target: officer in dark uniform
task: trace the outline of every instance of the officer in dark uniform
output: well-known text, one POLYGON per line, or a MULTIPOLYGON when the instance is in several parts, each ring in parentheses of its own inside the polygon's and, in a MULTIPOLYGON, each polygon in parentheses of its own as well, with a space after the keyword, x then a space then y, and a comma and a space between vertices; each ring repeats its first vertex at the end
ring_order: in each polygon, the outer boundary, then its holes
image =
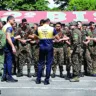
POLYGON ((41 82, 42 70, 45 63, 46 65, 46 75, 44 83, 46 85, 50 84, 49 81, 51 70, 51 68, 53 60, 53 38, 57 38, 60 42, 59 38, 60 39, 58 35, 56 35, 57 33, 55 29, 54 31, 54 28, 49 26, 49 21, 50 23, 49 19, 46 19, 44 25, 38 28, 38 31, 34 34, 36 35, 31 35, 28 37, 33 38, 39 38, 40 39, 39 46, 39 57, 38 70, 36 82, 36 84, 40 84, 41 82), (46 64, 45 62, 46 60, 46 64))
POLYGON ((4 49, 5 54, 4 67, 4 73, 2 79, 2 81, 12 82, 16 82, 19 80, 14 79, 12 76, 12 65, 13 61, 14 57, 13 59, 15 52, 16 54, 16 50, 14 45, 15 39, 18 39, 18 35, 17 37, 14 37, 14 31, 12 25, 14 25, 15 20, 13 16, 8 16, 7 20, 7 24, 3 27, 2 31, 5 32, 6 36, 6 45, 4 49))

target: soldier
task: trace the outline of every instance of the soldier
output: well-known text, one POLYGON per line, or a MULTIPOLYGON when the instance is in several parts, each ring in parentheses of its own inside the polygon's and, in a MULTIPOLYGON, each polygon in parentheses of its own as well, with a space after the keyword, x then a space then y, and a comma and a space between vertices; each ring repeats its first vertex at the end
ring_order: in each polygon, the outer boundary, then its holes
MULTIPOLYGON (((63 49, 63 45, 64 43, 63 42, 61 43, 55 40, 54 41, 54 56, 52 68, 53 71, 52 78, 55 78, 56 74, 57 65, 59 65, 60 77, 63 78, 64 77, 63 74, 63 70, 64 60, 63 49)), ((64 33, 61 26, 62 26, 60 22, 59 22, 57 23, 56 24, 56 28, 55 26, 57 33, 58 31, 58 33, 61 39, 62 38, 64 37, 64 33)))
MULTIPOLYGON (((59 65, 60 77, 63 78, 64 77, 63 74, 63 70, 64 60, 66 59, 63 59, 67 56, 64 55, 65 50, 64 52, 65 49, 64 48, 65 42, 59 42, 55 40, 54 43, 54 59, 52 67, 53 72, 52 77, 54 78, 56 73, 57 65, 59 65), (64 56, 65 56, 65 57, 64 58, 64 56)), ((66 31, 62 30, 62 26, 60 22, 56 23, 56 31, 57 31, 60 38, 63 38, 65 36, 65 32, 66 31)))
MULTIPOLYGON (((17 57, 18 49, 18 44, 17 39, 14 43, 16 50, 17 51, 13 58, 14 58, 12 70, 12 74, 15 75, 16 75, 16 71, 18 63, 18 55, 17 57)), ((12 25, 14 32, 14 36, 17 36, 17 23, 15 21, 14 25, 12 25)))
POLYGON ((71 42, 71 32, 69 28, 69 27, 68 23, 67 26, 66 24, 64 29, 65 31, 65 35, 70 38, 69 41, 69 43, 65 43, 63 47, 64 52, 63 50, 64 54, 64 64, 66 64, 67 78, 66 79, 72 78, 71 77, 71 72, 70 74, 72 64, 71 61, 71 44, 70 46, 71 42))
MULTIPOLYGON (((34 72, 33 77, 36 77, 37 75, 38 67, 39 53, 39 49, 38 42, 40 41, 36 40, 32 40, 31 42, 30 40, 32 52, 32 60, 34 64, 35 74, 34 72)), ((34 35, 35 33, 36 32, 38 28, 38 24, 34 24, 34 26, 32 28, 34 35)))
POLYGON ((85 38, 93 38, 91 39, 86 39, 89 40, 91 44, 92 41, 92 46, 90 49, 90 53, 92 61, 92 66, 90 66, 92 70, 92 74, 91 75, 95 77, 96 77, 96 28, 94 22, 91 22, 89 23, 90 27, 92 36, 88 37, 85 38), (91 40, 91 41, 90 41, 90 40, 91 40))
POLYGON ((72 31, 72 45, 73 49, 72 56, 72 60, 73 74, 73 78, 69 80, 71 81, 69 82, 79 82, 79 74, 81 62, 80 60, 81 56, 80 52, 81 54, 81 32, 77 27, 77 22, 71 22, 70 24, 72 31))
POLYGON ((83 51, 84 52, 82 45, 82 38, 83 32, 82 34, 83 30, 82 23, 81 21, 77 21, 77 27, 81 33, 81 53, 79 54, 81 54, 80 58, 81 56, 80 61, 80 66, 79 75, 80 77, 84 77, 84 75, 82 71, 82 65, 84 61, 83 53, 84 55, 83 51))
POLYGON ((2 32, 2 26, 3 28, 2 21, 0 19, 0 80, 1 78, 3 73, 3 69, 4 59, 4 50, 3 50, 5 46, 6 42, 6 38, 4 32, 2 32))
POLYGON ((23 76, 23 65, 27 64, 27 76, 30 77, 31 77, 31 72, 30 74, 31 68, 32 61, 31 63, 32 60, 30 59, 32 58, 31 51, 31 46, 29 42, 30 41, 32 40, 30 39, 28 39, 28 35, 31 34, 32 34, 32 30, 27 24, 27 20, 26 19, 22 19, 22 24, 21 22, 20 26, 17 31, 18 31, 18 34, 20 34, 22 38, 20 39, 19 40, 19 50, 18 55, 19 61, 18 70, 17 77, 19 77, 23 76))
POLYGON ((87 40, 86 37, 93 37, 91 30, 89 30, 84 24, 82 32, 82 44, 84 45, 82 45, 84 52, 83 51, 83 56, 84 60, 83 58, 84 68, 84 74, 88 76, 91 76, 92 74, 92 69, 93 71, 92 64, 92 60, 91 51, 89 50, 92 50, 93 42, 92 40, 90 43, 90 40, 87 40))

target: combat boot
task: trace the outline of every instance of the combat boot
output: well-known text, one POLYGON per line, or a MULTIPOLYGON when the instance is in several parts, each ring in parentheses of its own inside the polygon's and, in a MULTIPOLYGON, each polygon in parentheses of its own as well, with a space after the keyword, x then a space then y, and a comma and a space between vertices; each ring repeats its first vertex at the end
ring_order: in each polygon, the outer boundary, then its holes
POLYGON ((22 77, 23 76, 23 72, 20 68, 17 73, 17 77, 22 77))
POLYGON ((28 72, 27 77, 29 77, 30 79, 31 75, 30 70, 29 68, 27 71, 28 72))
POLYGON ((67 72, 67 78, 71 78, 72 77, 70 72, 68 70, 67 72))
POLYGON ((79 73, 79 77, 84 77, 84 73, 80 72, 79 73))
POLYGON ((37 77, 37 73, 36 71, 33 75, 33 77, 37 77))
POLYGON ((70 78, 70 82, 79 82, 79 77, 77 76, 75 78, 74 76, 71 80, 70 78))
POLYGON ((91 76, 96 77, 96 71, 93 71, 91 75, 91 76))
POLYGON ((53 78, 57 77, 56 76, 56 74, 54 73, 50 76, 53 78))
POLYGON ((60 71, 60 77, 63 78, 64 78, 63 71, 60 71))

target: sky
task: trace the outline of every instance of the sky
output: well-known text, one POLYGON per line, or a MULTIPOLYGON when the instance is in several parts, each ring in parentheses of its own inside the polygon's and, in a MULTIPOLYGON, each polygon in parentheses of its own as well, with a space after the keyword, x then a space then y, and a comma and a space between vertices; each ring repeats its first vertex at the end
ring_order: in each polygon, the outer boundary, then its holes
POLYGON ((48 0, 50 4, 48 6, 51 8, 58 7, 58 5, 54 4, 54 1, 52 0, 48 0))

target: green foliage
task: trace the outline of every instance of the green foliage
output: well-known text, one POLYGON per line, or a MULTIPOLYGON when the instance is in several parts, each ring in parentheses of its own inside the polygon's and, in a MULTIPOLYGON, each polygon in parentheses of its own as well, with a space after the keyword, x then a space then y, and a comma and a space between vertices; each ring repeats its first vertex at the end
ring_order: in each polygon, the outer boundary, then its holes
POLYGON ((50 11, 59 11, 61 10, 57 7, 53 7, 55 8, 50 9, 50 11))
POLYGON ((48 3, 50 3, 46 0, 0 0, 0 7, 1 5, 0 9, 3 10, 9 10, 7 9, 14 10, 25 10, 23 11, 31 10, 35 11, 38 10, 42 10, 42 11, 46 10, 50 10, 48 7, 48 3))
POLYGON ((67 6, 70 0, 54 0, 55 4, 59 4, 60 5, 59 8, 60 10, 64 10, 67 6))
POLYGON ((96 10, 96 0, 70 0, 70 2, 69 2, 67 10, 73 11, 74 10, 80 11, 83 10, 81 11, 90 10, 96 10))

